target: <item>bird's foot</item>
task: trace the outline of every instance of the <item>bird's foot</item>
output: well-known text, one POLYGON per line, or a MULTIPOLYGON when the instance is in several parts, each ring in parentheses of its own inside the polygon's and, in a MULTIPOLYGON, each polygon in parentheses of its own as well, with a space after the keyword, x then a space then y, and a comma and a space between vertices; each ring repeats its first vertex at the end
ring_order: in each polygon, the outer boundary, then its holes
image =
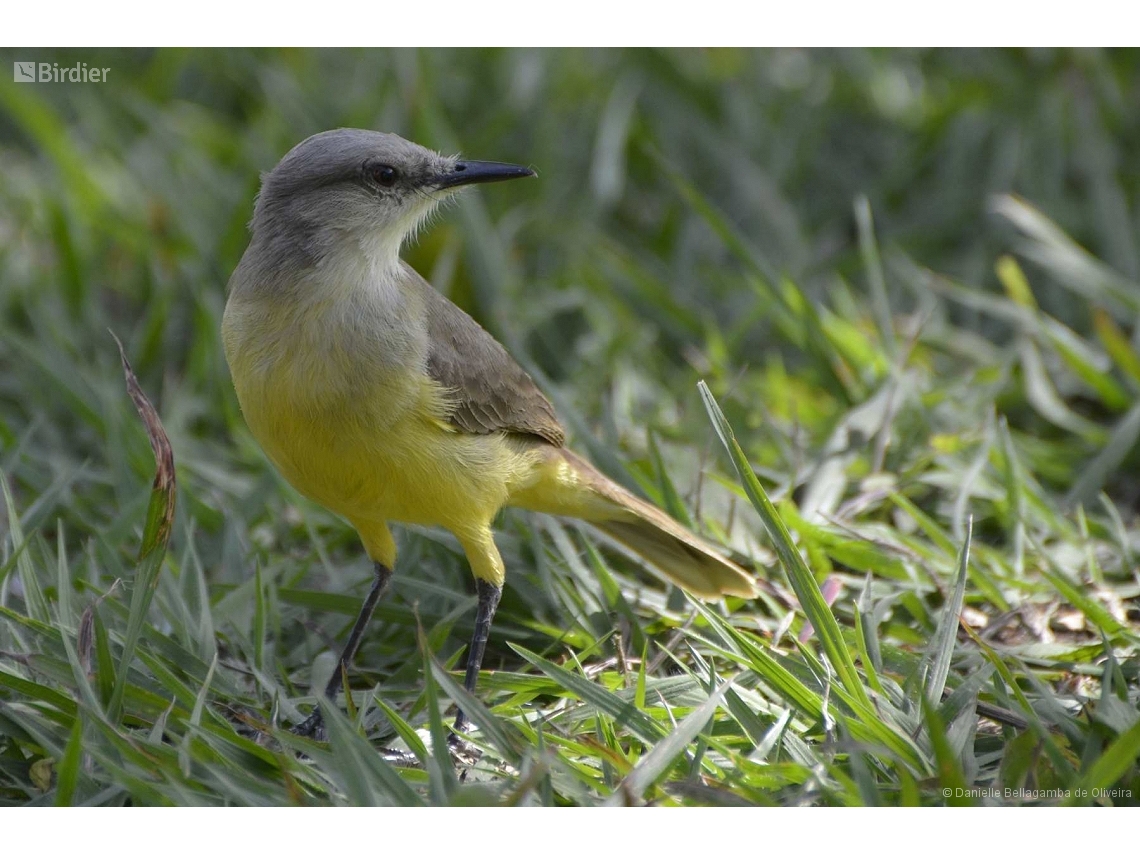
POLYGON ((326 741, 327 738, 325 726, 321 712, 319 708, 314 708, 311 714, 303 721, 289 729, 293 734, 321 742, 326 741))
MULTIPOLYGON (((291 733, 320 742, 327 741, 326 727, 319 709, 314 709, 312 713, 303 721, 289 729, 291 733)), ((377 751, 384 760, 394 765, 402 767, 416 767, 420 765, 418 758, 411 752, 395 748, 381 748, 377 751)))
POLYGON ((476 765, 484 754, 473 744, 465 739, 464 735, 471 729, 469 725, 461 725, 459 731, 452 732, 447 739, 447 748, 453 763, 459 771, 459 779, 461 783, 465 782, 468 770, 476 765))
POLYGON ((382 748, 377 751, 381 758, 393 765, 405 768, 417 768, 421 766, 419 758, 414 754, 405 750, 394 748, 382 748))

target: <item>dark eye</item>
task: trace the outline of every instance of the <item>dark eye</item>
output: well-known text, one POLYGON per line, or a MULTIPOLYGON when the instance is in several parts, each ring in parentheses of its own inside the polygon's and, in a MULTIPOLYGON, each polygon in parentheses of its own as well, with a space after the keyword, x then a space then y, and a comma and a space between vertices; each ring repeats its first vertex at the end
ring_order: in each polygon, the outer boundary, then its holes
POLYGON ((396 183, 398 176, 397 170, 389 164, 378 163, 380 164, 372 164, 368 166, 368 173, 370 178, 379 185, 385 187, 391 187, 396 183))

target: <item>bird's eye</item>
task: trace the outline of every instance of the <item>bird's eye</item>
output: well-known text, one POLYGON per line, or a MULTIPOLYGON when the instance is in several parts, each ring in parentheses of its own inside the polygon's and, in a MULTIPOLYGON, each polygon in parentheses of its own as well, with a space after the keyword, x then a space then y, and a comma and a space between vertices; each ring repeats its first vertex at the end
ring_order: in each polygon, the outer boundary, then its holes
POLYGON ((389 164, 371 164, 368 168, 368 173, 371 179, 380 186, 387 187, 391 187, 396 183, 398 176, 397 170, 389 164))

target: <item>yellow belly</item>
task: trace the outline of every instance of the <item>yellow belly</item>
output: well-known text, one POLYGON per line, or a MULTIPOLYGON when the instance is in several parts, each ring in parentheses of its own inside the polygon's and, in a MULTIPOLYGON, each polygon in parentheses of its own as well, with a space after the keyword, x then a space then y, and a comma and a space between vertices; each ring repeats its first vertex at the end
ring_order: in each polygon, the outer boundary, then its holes
POLYGON ((455 431, 446 421, 446 401, 439 388, 427 376, 410 373, 343 394, 332 391, 305 397, 297 393, 293 376, 278 376, 273 372, 248 377, 235 367, 234 379, 242 409, 252 433, 287 480, 301 493, 358 525, 388 520, 425 525, 440 525, 458 533, 490 522, 515 488, 528 483, 539 453, 502 434, 473 435, 455 431))
POLYGON ((505 499, 509 472, 503 472, 503 443, 496 437, 475 437, 458 434, 438 422, 433 412, 439 409, 427 402, 386 423, 383 418, 384 402, 379 397, 306 410, 274 397, 269 389, 263 394, 239 394, 248 424, 261 445, 286 478, 303 494, 350 519, 372 518, 420 524, 449 526, 458 520, 494 514, 505 499))

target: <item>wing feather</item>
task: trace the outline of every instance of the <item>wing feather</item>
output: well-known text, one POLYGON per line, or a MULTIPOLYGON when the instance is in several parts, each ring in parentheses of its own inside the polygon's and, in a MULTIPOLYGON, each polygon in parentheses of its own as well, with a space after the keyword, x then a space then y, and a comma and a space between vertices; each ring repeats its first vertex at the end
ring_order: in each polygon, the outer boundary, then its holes
POLYGON ((563 446, 565 434, 552 406, 531 378, 500 344, 473 319, 406 266, 405 272, 421 282, 428 323, 429 347, 426 367, 430 376, 448 391, 454 407, 450 414, 450 422, 460 430, 476 434, 503 432, 536 436, 556 446, 563 446))

